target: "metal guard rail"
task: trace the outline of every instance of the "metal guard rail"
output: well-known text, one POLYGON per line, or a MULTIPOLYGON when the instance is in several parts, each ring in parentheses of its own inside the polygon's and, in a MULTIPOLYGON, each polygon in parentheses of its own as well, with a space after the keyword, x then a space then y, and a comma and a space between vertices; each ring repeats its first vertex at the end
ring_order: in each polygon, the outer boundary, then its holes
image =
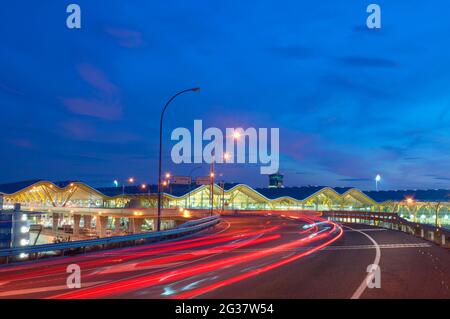
MULTIPOLYGON (((69 242, 65 243, 48 244, 20 247, 5 249, 0 250, 0 257, 13 256, 23 253, 35 253, 70 249, 75 248, 80 248, 90 246, 102 245, 114 243, 146 239, 151 239, 164 238, 168 236, 178 235, 181 236, 196 231, 208 228, 213 226, 220 222, 220 216, 213 216, 202 219, 196 220, 195 221, 197 225, 189 226, 181 228, 177 228, 158 232, 152 232, 129 235, 121 236, 116 236, 98 239, 92 239, 69 242)), ((190 223, 188 222, 184 224, 190 223)))
POLYGON ((342 211, 341 211, 322 211, 323 216, 331 219, 335 221, 340 221, 350 223, 357 223, 364 224, 364 221, 372 221, 375 226, 398 230, 424 239, 435 243, 443 247, 450 248, 450 230, 445 228, 435 226, 426 224, 421 224, 416 222, 412 222, 400 217, 397 213, 375 212, 342 211), (355 221, 359 218, 359 222, 355 221))
POLYGON ((220 215, 212 215, 214 216, 210 216, 199 219, 189 221, 182 224, 174 228, 177 229, 184 228, 196 225, 207 222, 213 220, 217 220, 215 219, 220 218, 220 215))

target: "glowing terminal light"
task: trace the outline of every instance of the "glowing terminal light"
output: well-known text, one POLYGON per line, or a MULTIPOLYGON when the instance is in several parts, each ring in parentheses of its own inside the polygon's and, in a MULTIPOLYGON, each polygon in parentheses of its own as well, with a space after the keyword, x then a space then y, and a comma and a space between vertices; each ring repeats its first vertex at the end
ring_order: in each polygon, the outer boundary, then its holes
POLYGON ((25 239, 21 239, 20 241, 20 245, 23 246, 25 246, 29 244, 29 240, 25 239))

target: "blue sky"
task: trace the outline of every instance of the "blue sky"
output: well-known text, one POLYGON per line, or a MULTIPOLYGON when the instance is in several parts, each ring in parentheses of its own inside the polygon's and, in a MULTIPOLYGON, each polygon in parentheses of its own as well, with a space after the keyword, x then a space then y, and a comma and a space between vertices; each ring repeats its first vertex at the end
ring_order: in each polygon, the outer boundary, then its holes
MULTIPOLYGON (((0 105, 2 116, 0 182, 39 178, 58 180, 76 179, 97 185, 108 185, 114 180, 132 176, 141 182, 155 182, 157 175, 157 141, 160 109, 170 95, 184 88, 200 86, 203 92, 181 96, 167 112, 165 168, 176 174, 186 174, 195 166, 171 164, 169 133, 178 126, 192 128, 194 119, 202 119, 205 127, 280 127, 281 169, 287 185, 353 186, 365 189, 374 188, 374 176, 379 172, 383 177, 381 187, 385 189, 422 188, 450 188, 450 58, 448 1, 374 1, 382 7, 382 30, 368 30, 365 25, 367 1, 169 1, 46 1, 15 1, 3 6, 0 16, 0 105), (66 7, 70 3, 80 4, 82 11, 82 30, 70 30, 65 27, 66 7)), ((259 174, 259 165, 217 165, 225 180, 260 186, 267 185, 267 177, 259 174)), ((197 174, 207 173, 207 164, 197 174)))

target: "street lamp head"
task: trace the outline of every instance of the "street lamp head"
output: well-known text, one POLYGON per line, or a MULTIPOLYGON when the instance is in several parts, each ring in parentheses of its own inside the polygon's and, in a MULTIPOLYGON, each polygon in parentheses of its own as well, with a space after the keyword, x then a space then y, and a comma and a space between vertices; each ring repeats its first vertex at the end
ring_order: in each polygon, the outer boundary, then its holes
POLYGON ((375 178, 376 183, 377 182, 380 182, 381 181, 381 177, 380 174, 377 174, 375 178))
POLYGON ((168 180, 171 176, 171 174, 170 173, 166 173, 165 176, 168 180))
POLYGON ((116 188, 117 186, 118 188, 118 180, 114 180, 113 182, 116 188))
POLYGON ((129 184, 130 183, 134 183, 134 177, 133 179, 132 177, 128 179, 129 184))

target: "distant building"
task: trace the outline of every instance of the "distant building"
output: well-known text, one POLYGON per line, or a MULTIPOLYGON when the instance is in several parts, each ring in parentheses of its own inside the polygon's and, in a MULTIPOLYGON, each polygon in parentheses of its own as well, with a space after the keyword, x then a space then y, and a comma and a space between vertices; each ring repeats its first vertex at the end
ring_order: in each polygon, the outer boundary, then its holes
POLYGON ((20 210, 20 204, 16 204, 15 211, 0 211, 0 249, 25 246, 29 244, 29 227, 27 214, 20 210))
MULTIPOLYGON (((218 208, 224 207, 231 210, 281 210, 350 211, 396 213, 401 217, 419 223, 436 225, 436 214, 441 225, 450 225, 450 189, 379 191, 362 191, 356 188, 344 187, 309 186, 297 187, 283 187, 283 176, 279 174, 270 175, 270 187, 254 188, 244 184, 225 184, 223 188, 219 184, 214 187, 214 206, 218 208)), ((157 185, 149 185, 144 189, 138 186, 114 187, 97 189, 81 182, 74 182, 62 185, 43 180, 38 181, 29 181, 0 185, 0 192, 4 197, 4 207, 9 209, 19 202, 30 218, 30 224, 43 223, 35 217, 38 213, 56 221, 61 219, 61 213, 73 219, 81 214, 93 217, 99 212, 109 219, 108 225, 112 222, 115 212, 110 210, 103 212, 102 208, 116 208, 123 209, 120 214, 125 218, 135 218, 134 209, 137 200, 142 203, 137 207, 156 208, 158 202, 157 185), (53 211, 57 208, 58 212, 53 211)), ((209 209, 211 204, 210 185, 171 185, 174 187, 165 188, 163 195, 163 208, 172 208, 209 209)), ((27 217, 22 216, 14 219, 26 221, 27 217)), ((58 227, 58 222, 54 222, 54 227, 58 227)), ((20 231, 23 227, 17 227, 20 231)))
POLYGON ((269 188, 282 188, 284 187, 283 180, 284 175, 277 173, 269 175, 269 188))
POLYGON ((4 212, 0 213, 0 249, 10 248, 11 247, 12 239, 13 228, 12 221, 12 214, 10 213, 2 213, 4 212))

